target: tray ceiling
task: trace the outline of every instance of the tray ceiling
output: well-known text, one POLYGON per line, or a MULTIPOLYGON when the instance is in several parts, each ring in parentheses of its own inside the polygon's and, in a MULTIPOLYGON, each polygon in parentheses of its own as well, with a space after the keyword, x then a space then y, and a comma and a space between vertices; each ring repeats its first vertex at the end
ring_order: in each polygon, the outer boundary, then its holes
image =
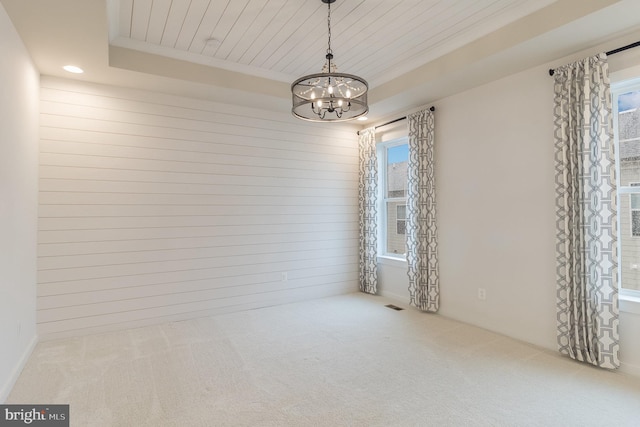
MULTIPOLYGON (((285 82, 290 82, 302 75, 321 71, 327 46, 327 6, 318 0, 112 0, 109 9, 110 44, 114 45, 285 82)), ((374 85, 386 82, 555 2, 551 0, 338 0, 332 6, 332 47, 339 70, 362 76, 374 85)))
MULTIPOLYGON (((265 113, 291 111, 290 84, 301 75, 319 72, 323 64, 327 40, 326 5, 316 0, 0 0, 42 75, 83 80, 135 89, 143 89, 264 109, 265 113), (69 64, 80 66, 86 73, 71 75, 62 69, 69 64)), ((337 0, 332 6, 332 45, 340 71, 363 76, 371 84, 369 121, 390 118, 451 95, 539 65, 554 67, 563 63, 568 55, 587 55, 616 48, 640 39, 640 0, 337 0)))

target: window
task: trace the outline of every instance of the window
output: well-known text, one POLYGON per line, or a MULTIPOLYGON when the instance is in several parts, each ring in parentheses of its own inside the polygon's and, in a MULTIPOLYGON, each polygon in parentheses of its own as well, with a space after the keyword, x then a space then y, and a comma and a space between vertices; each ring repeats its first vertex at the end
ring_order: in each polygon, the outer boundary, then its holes
POLYGON ((396 219, 396 232, 398 235, 402 235, 406 234, 406 205, 398 205, 396 211, 397 212, 396 219))
POLYGON ((403 258, 406 251, 406 202, 408 177, 407 173, 408 157, 408 149, 407 138, 401 138, 378 145, 378 156, 381 165, 379 169, 381 197, 379 240, 381 244, 380 253, 384 256, 403 258))
MULTIPOLYGON (((640 194, 629 194, 630 200, 630 211, 631 215, 630 219, 631 225, 631 237, 640 237, 640 194)), ((634 187, 640 186, 640 183, 630 183, 629 186, 634 187)))
POLYGON ((618 176, 618 219, 619 223, 618 240, 620 284, 621 294, 634 295, 640 295, 640 80, 629 82, 624 82, 613 87, 613 100, 615 147, 618 176))

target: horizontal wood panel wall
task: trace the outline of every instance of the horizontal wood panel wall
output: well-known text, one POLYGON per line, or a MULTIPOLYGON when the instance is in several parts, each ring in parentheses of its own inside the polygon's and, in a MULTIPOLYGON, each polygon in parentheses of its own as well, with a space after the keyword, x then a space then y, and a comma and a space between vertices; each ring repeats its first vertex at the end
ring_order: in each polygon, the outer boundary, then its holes
POLYGON ((84 334, 266 306, 349 292, 357 290, 357 139, 352 127, 311 124, 293 119, 289 115, 174 96, 44 77, 41 84, 41 119, 38 270, 38 331, 43 339, 84 334))

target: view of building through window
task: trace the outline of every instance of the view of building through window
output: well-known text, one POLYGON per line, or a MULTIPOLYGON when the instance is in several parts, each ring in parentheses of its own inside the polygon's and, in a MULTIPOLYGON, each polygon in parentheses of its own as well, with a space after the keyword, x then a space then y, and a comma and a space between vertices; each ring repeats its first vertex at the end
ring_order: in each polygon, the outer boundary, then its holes
POLYGON ((386 254, 393 254, 404 255, 406 251, 406 203, 408 176, 407 174, 408 156, 408 146, 405 142, 404 144, 390 146, 386 148, 386 165, 385 169, 386 177, 385 199, 386 207, 386 219, 385 223, 386 229, 386 254))
POLYGON ((616 118, 617 122, 617 137, 618 141, 617 152, 619 168, 619 183, 618 192, 620 253, 619 257, 621 276, 621 289, 640 290, 640 85, 634 90, 614 95, 614 101, 617 105, 618 113, 616 118))

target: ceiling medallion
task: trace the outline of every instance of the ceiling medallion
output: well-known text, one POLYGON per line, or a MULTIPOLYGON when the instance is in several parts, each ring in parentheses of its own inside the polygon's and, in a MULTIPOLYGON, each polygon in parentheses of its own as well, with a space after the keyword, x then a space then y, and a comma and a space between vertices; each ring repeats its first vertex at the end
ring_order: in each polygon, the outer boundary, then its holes
POLYGON ((333 60, 333 55, 331 47, 331 5, 336 0, 320 0, 328 5, 328 46, 326 56, 326 61, 320 73, 303 76, 294 82, 291 87, 293 104, 292 109, 293 115, 304 120, 318 122, 335 122, 353 120, 366 114, 369 110, 367 102, 368 83, 362 78, 354 75, 337 72, 337 68, 333 60))

